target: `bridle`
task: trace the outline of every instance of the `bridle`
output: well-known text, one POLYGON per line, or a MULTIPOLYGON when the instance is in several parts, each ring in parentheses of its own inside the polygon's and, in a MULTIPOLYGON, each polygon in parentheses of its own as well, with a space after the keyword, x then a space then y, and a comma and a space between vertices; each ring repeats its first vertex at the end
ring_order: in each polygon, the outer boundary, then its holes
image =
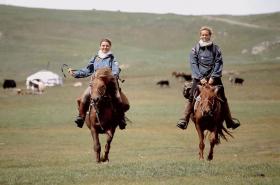
POLYGON ((212 117, 214 112, 216 112, 218 107, 217 105, 216 107, 218 101, 219 102, 223 102, 225 101, 221 99, 221 98, 216 95, 210 98, 211 99, 206 98, 202 99, 200 96, 200 99, 197 101, 200 101, 200 109, 199 109, 201 112, 202 116, 207 116, 212 117), (210 109, 207 115, 205 115, 206 110, 206 106, 207 106, 210 105, 210 109))
POLYGON ((215 103, 213 98, 211 98, 211 100, 204 98, 205 99, 200 99, 200 109, 202 116, 205 116, 206 109, 206 105, 207 107, 210 103, 210 106, 211 104, 210 109, 207 116, 213 117, 211 116, 213 116, 212 112, 214 111, 213 108, 214 110, 214 105, 215 103))
MULTIPOLYGON (((96 116, 97 120, 100 124, 101 129, 104 130, 103 126, 102 128, 103 122, 102 124, 101 120, 99 116, 100 112, 100 106, 99 106, 101 101, 105 99, 109 99, 109 102, 112 103, 111 98, 106 92, 107 92, 107 88, 105 85, 105 88, 97 88, 97 92, 99 96, 95 98, 92 97, 92 89, 91 89, 94 84, 90 83, 90 92, 91 96, 90 101, 89 112, 91 112, 92 107, 94 108, 96 112, 96 116)), ((102 79, 102 77, 93 77, 96 79, 102 79)), ((91 78, 91 83, 93 80, 93 78, 91 78)), ((88 121, 92 122, 90 120, 88 121)), ((90 116, 88 117, 90 118, 90 116)))

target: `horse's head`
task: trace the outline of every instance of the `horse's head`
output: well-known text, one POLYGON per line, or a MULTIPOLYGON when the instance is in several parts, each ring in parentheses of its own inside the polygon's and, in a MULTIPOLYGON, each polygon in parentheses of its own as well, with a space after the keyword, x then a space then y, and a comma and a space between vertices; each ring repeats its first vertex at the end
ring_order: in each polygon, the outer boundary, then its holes
POLYGON ((91 99, 95 102, 97 103, 100 100, 105 96, 108 95, 112 95, 113 91, 115 92, 115 86, 114 77, 112 73, 110 68, 101 68, 96 71, 94 76, 92 76, 90 85, 91 87, 91 99))
POLYGON ((207 84, 205 85, 198 85, 200 100, 197 108, 201 111, 201 115, 205 117, 212 117, 216 108, 217 105, 218 95, 220 88, 219 86, 212 86, 207 84))

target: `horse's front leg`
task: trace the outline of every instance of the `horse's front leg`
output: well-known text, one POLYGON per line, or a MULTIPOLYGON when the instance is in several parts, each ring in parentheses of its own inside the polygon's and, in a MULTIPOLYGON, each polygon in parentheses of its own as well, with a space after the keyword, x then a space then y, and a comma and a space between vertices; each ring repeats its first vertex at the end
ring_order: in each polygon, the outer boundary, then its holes
POLYGON ((101 147, 99 139, 99 137, 98 133, 95 128, 94 129, 92 125, 91 130, 91 132, 93 140, 93 147, 95 154, 96 158, 96 162, 99 163, 101 162, 100 157, 101 147))
POLYGON ((106 132, 107 136, 106 143, 105 147, 104 156, 102 156, 102 162, 106 162, 107 160, 109 163, 109 154, 111 143, 112 142, 115 131, 115 129, 111 129, 113 130, 109 130, 106 132))
POLYGON ((213 159, 213 153, 214 147, 217 142, 217 130, 216 128, 213 132, 212 130, 209 136, 210 147, 209 152, 207 159, 208 161, 209 159, 209 161, 213 159))
POLYGON ((199 159, 204 159, 203 152, 205 147, 204 140, 204 134, 199 125, 197 121, 197 124, 195 124, 196 128, 199 138, 199 159))

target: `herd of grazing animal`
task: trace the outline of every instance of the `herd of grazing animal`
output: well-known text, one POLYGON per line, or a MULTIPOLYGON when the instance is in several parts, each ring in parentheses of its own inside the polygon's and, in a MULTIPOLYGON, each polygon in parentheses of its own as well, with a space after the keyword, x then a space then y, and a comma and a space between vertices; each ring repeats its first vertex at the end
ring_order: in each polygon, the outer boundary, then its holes
POLYGON ((23 92, 23 90, 19 88, 17 88, 16 81, 12 79, 4 79, 3 86, 2 84, 3 89, 15 89, 15 91, 18 95, 29 94, 42 94, 45 90, 46 86, 45 85, 41 80, 37 79, 30 81, 28 85, 27 86, 27 92, 23 92))
POLYGON ((183 72, 178 72, 174 71, 173 73, 172 71, 172 76, 173 76, 178 79, 181 79, 187 81, 191 81, 192 79, 191 74, 187 74, 183 72))
MULTIPOLYGON (((178 72, 174 71, 173 73, 172 71, 172 76, 179 80, 184 81, 191 81, 192 79, 191 75, 189 74, 187 74, 183 72, 178 72)), ((161 87, 168 87, 170 86, 170 82, 167 80, 161 80, 157 82, 156 85, 159 85, 161 87)))
MULTIPOLYGON (((181 81, 190 82, 192 81, 192 78, 191 74, 187 74, 183 72, 179 72, 173 71, 171 74, 172 76, 181 81)), ((244 79, 239 77, 231 76, 230 75, 229 80, 232 85, 243 85, 244 81, 244 79)), ((168 87, 170 86, 170 82, 167 80, 161 80, 157 82, 156 85, 159 85, 161 87, 168 87)))
MULTIPOLYGON (((32 80, 27 87, 27 90, 32 90, 30 91, 34 94, 42 94, 44 91, 46 87, 40 80, 32 80)), ((173 71, 171 75, 177 79, 189 82, 190 81, 192 80, 191 74, 187 74, 183 72, 179 72, 173 71)), ((11 88, 16 88, 16 84, 15 80, 11 79, 4 79, 3 86, 4 89, 11 88)), ((243 85, 244 81, 244 79, 237 77, 230 76, 229 79, 230 83, 234 85, 243 85)), ((170 83, 169 80, 161 80, 157 82, 156 85, 158 85, 161 87, 170 87, 170 83)), ((17 90, 18 94, 21 94, 22 91, 21 90, 17 90)))

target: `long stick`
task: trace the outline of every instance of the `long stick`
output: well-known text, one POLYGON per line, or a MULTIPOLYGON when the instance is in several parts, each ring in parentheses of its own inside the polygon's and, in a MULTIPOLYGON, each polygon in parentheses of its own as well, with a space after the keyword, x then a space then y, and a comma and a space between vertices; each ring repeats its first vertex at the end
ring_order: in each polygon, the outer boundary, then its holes
POLYGON ((63 70, 64 67, 68 67, 66 68, 69 69, 69 66, 66 64, 62 64, 61 69, 61 70, 63 74, 64 78, 66 78, 66 76, 63 70))

